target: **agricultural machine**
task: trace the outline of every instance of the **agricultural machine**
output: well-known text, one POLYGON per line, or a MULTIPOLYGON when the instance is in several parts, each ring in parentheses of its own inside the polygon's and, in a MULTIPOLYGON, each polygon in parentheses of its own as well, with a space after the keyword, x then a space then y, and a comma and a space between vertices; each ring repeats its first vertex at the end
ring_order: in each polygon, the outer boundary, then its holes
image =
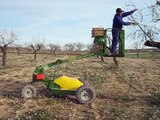
POLYGON ((32 85, 35 83, 40 82, 44 83, 49 90, 50 90, 53 95, 58 95, 62 96, 71 95, 75 95, 79 103, 86 104, 93 102, 95 98, 95 93, 94 89, 87 84, 83 81, 76 78, 65 76, 61 76, 59 77, 55 74, 53 74, 48 77, 46 73, 47 73, 48 70, 58 65, 71 62, 85 58, 86 58, 99 55, 99 56, 108 57, 123 57, 124 55, 124 32, 122 29, 120 36, 121 39, 119 45, 119 54, 115 55, 110 55, 110 47, 111 43, 110 39, 107 35, 107 32, 111 31, 111 29, 97 28, 93 28, 92 31, 92 36, 94 39, 94 43, 93 48, 90 53, 73 57, 68 58, 63 60, 59 59, 53 62, 46 64, 47 65, 38 66, 35 70, 33 74, 33 76, 31 84, 24 87, 22 91, 22 97, 26 99, 29 98, 36 96, 36 92, 37 94, 35 87, 32 85))

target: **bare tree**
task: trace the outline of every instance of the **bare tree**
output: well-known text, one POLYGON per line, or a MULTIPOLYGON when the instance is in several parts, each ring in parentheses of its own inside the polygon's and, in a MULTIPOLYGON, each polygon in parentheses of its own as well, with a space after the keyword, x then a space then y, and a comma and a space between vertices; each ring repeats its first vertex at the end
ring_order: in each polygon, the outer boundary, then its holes
POLYGON ((38 38, 40 37, 36 37, 32 40, 37 41, 35 44, 33 42, 30 46, 33 50, 34 56, 34 60, 36 60, 37 54, 37 52, 41 50, 44 46, 43 41, 44 43, 44 38, 42 39, 38 38))
POLYGON ((64 45, 64 50, 70 54, 74 54, 76 46, 76 44, 74 43, 68 43, 64 45))
POLYGON ((58 45, 53 44, 49 44, 49 46, 51 53, 53 53, 56 57, 56 52, 61 50, 61 47, 58 45))
POLYGON ((83 50, 85 46, 83 43, 77 43, 76 46, 76 51, 79 52, 83 50))
POLYGON ((142 48, 143 50, 142 42, 136 41, 138 42, 135 42, 134 50, 135 49, 137 53, 137 58, 139 58, 139 54, 141 50, 142 48))
POLYGON ((20 51, 22 47, 23 46, 19 44, 15 44, 13 45, 17 51, 18 55, 20 55, 20 51))
POLYGON ((17 41, 17 36, 16 32, 12 31, 10 32, 6 32, 8 31, 4 30, 0 32, 0 48, 2 52, 3 56, 2 54, 2 67, 4 67, 6 65, 7 51, 8 46, 14 42, 16 39, 17 41))
POLYGON ((151 11, 152 17, 152 21, 155 22, 155 23, 160 21, 160 0, 157 0, 155 4, 151 5, 148 5, 148 9, 151 11))
MULTIPOLYGON (((160 15, 159 17, 160 9, 160 4, 159 0, 156 2, 158 3, 156 3, 152 5, 146 5, 146 8, 141 8, 143 9, 138 10, 137 14, 134 16, 128 17, 130 21, 136 22, 139 23, 138 27, 134 27, 134 30, 128 35, 133 37, 131 38, 134 39, 140 42, 150 41, 144 44, 147 46, 148 46, 149 42, 152 42, 156 40, 156 38, 159 38, 159 28, 157 24, 160 20, 160 15), (141 24, 142 23, 144 24, 141 24)), ((135 5, 133 3, 129 5, 125 5, 128 7, 136 8, 135 7, 135 5)), ((155 45, 154 47, 156 47, 155 45)), ((152 46, 153 48, 153 45, 152 46)))
POLYGON ((91 52, 93 48, 93 44, 87 44, 86 46, 87 50, 91 52))

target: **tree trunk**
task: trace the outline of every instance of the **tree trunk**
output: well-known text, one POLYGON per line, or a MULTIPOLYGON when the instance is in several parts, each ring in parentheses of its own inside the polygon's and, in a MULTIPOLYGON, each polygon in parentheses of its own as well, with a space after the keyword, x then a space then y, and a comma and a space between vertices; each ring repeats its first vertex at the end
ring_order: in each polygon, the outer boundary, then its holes
POLYGON ((18 48, 16 48, 18 55, 20 55, 20 49, 18 48))
POLYGON ((54 52, 54 56, 56 56, 56 51, 54 49, 53 54, 54 52))
POLYGON ((2 53, 3 54, 2 57, 2 66, 4 67, 6 64, 7 51, 7 47, 5 46, 3 47, 1 47, 2 53))
POLYGON ((138 48, 137 53, 137 58, 139 58, 139 56, 140 50, 138 48))
POLYGON ((37 52, 38 51, 34 51, 34 60, 36 60, 37 52))

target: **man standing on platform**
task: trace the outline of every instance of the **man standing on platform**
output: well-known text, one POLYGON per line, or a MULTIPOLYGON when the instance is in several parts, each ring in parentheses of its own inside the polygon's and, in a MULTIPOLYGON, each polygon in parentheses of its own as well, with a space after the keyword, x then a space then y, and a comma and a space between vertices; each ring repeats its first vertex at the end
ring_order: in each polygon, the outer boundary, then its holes
POLYGON ((117 44, 119 43, 120 37, 120 32, 122 29, 123 25, 136 25, 139 23, 133 22, 125 22, 123 21, 123 17, 125 17, 132 14, 136 11, 138 10, 136 9, 132 10, 128 12, 124 12, 121 8, 117 8, 116 11, 116 13, 113 19, 112 34, 112 40, 113 38, 112 42, 111 53, 113 55, 117 54, 116 50, 117 48, 117 44))

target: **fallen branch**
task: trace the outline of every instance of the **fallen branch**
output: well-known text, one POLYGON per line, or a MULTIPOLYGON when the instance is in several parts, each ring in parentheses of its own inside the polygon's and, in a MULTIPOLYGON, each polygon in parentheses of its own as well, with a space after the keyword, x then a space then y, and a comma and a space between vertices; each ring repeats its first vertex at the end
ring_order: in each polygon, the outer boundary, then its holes
POLYGON ((152 47, 156 47, 160 49, 160 42, 150 41, 149 40, 145 42, 144 45, 147 46, 152 47))

